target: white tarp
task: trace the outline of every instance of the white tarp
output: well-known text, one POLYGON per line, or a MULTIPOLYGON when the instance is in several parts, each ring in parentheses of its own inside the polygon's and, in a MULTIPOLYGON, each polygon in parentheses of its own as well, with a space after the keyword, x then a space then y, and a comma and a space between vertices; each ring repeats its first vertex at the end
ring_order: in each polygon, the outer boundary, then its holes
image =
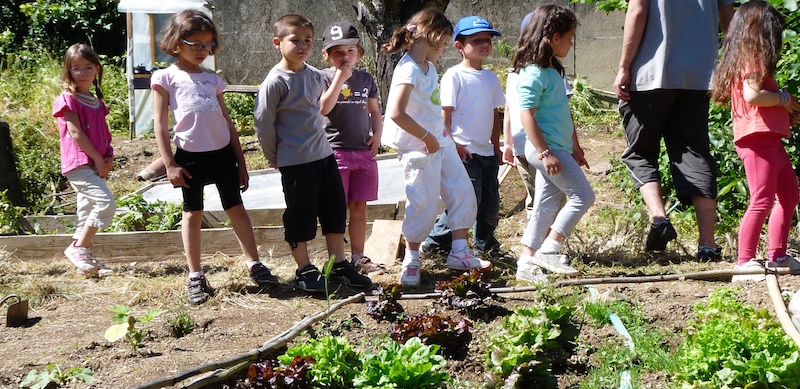
POLYGON ((165 1, 159 0, 120 0, 118 7, 118 11, 122 13, 150 13, 154 14, 165 13, 170 14, 179 12, 188 9, 203 9, 206 3, 206 0, 169 0, 165 1))

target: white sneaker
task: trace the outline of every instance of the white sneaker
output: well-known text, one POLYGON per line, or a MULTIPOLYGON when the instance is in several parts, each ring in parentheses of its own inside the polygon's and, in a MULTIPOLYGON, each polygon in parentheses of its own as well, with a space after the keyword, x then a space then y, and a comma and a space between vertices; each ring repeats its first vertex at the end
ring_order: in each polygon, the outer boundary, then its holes
POLYGON ((730 282, 756 281, 756 282, 765 280, 764 267, 763 263, 756 258, 752 258, 752 259, 745 263, 740 265, 736 265, 733 270, 735 272, 740 270, 746 274, 734 274, 730 282), (755 272, 755 270, 759 270, 761 272, 755 272))
POLYGON ((537 251, 531 259, 532 263, 552 273, 563 274, 570 277, 574 277, 579 275, 579 271, 569 265, 570 261, 566 255, 557 253, 544 253, 537 251))
POLYGON ((450 251, 447 258, 446 267, 449 269, 460 271, 466 271, 476 269, 482 272, 487 272, 492 269, 493 266, 491 262, 480 259, 474 256, 473 251, 466 249, 459 252, 450 251))
POLYGON ((547 277, 539 266, 537 266, 531 262, 531 257, 523 254, 517 262, 517 266, 516 279, 522 281, 530 282, 535 284, 542 283, 547 281, 547 277))
POLYGON ((765 265, 768 269, 789 268, 792 274, 800 274, 800 261, 789 255, 785 255, 785 256, 774 261, 770 261, 765 265))
POLYGON ((401 287, 416 287, 420 285, 420 280, 421 268, 419 264, 412 263, 402 267, 401 272, 401 287))
POLYGON ((94 262, 96 262, 92 254, 91 249, 84 247, 76 247, 74 241, 64 250, 64 254, 77 269, 81 273, 87 275, 94 275, 98 273, 98 269, 94 262))

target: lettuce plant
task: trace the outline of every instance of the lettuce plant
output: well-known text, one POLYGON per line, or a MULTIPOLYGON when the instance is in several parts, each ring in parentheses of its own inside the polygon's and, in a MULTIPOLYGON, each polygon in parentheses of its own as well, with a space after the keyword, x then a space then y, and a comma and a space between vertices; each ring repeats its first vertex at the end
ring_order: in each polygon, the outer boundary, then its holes
POLYGON ((324 387, 332 387, 345 388, 350 387, 353 380, 361 366, 361 362, 358 355, 347 340, 342 337, 325 336, 318 340, 310 339, 306 342, 292 347, 283 355, 277 358, 285 365, 289 365, 296 356, 309 356, 317 362, 311 368, 310 372, 315 382, 324 387))
POLYGON ((353 387, 360 389, 388 389, 395 388, 414 389, 437 388, 443 386, 448 378, 448 374, 442 371, 446 364, 445 358, 437 354, 439 347, 435 345, 426 345, 418 338, 411 338, 403 345, 392 341, 387 343, 374 353, 364 354, 363 367, 353 382, 353 387))

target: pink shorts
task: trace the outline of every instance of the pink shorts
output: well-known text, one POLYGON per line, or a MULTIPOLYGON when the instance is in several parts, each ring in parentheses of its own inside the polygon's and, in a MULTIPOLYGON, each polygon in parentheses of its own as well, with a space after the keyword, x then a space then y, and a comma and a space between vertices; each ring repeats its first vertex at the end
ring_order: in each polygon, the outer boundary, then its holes
POLYGON ((333 151, 337 162, 345 193, 346 201, 373 201, 378 199, 378 174, 377 163, 372 155, 370 150, 346 150, 338 149, 333 151))

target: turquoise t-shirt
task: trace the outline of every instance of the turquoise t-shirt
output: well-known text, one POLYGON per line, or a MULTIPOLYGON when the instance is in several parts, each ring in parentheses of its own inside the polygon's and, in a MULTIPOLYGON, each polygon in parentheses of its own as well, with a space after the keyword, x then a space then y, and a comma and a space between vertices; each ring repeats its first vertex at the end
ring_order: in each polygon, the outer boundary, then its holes
POLYGON ((572 153, 573 149, 572 137, 574 130, 574 126, 571 115, 563 77, 554 68, 542 68, 534 63, 520 70, 517 86, 520 111, 527 110, 536 107, 534 116, 541 129, 546 142, 551 150, 560 150, 572 153))

